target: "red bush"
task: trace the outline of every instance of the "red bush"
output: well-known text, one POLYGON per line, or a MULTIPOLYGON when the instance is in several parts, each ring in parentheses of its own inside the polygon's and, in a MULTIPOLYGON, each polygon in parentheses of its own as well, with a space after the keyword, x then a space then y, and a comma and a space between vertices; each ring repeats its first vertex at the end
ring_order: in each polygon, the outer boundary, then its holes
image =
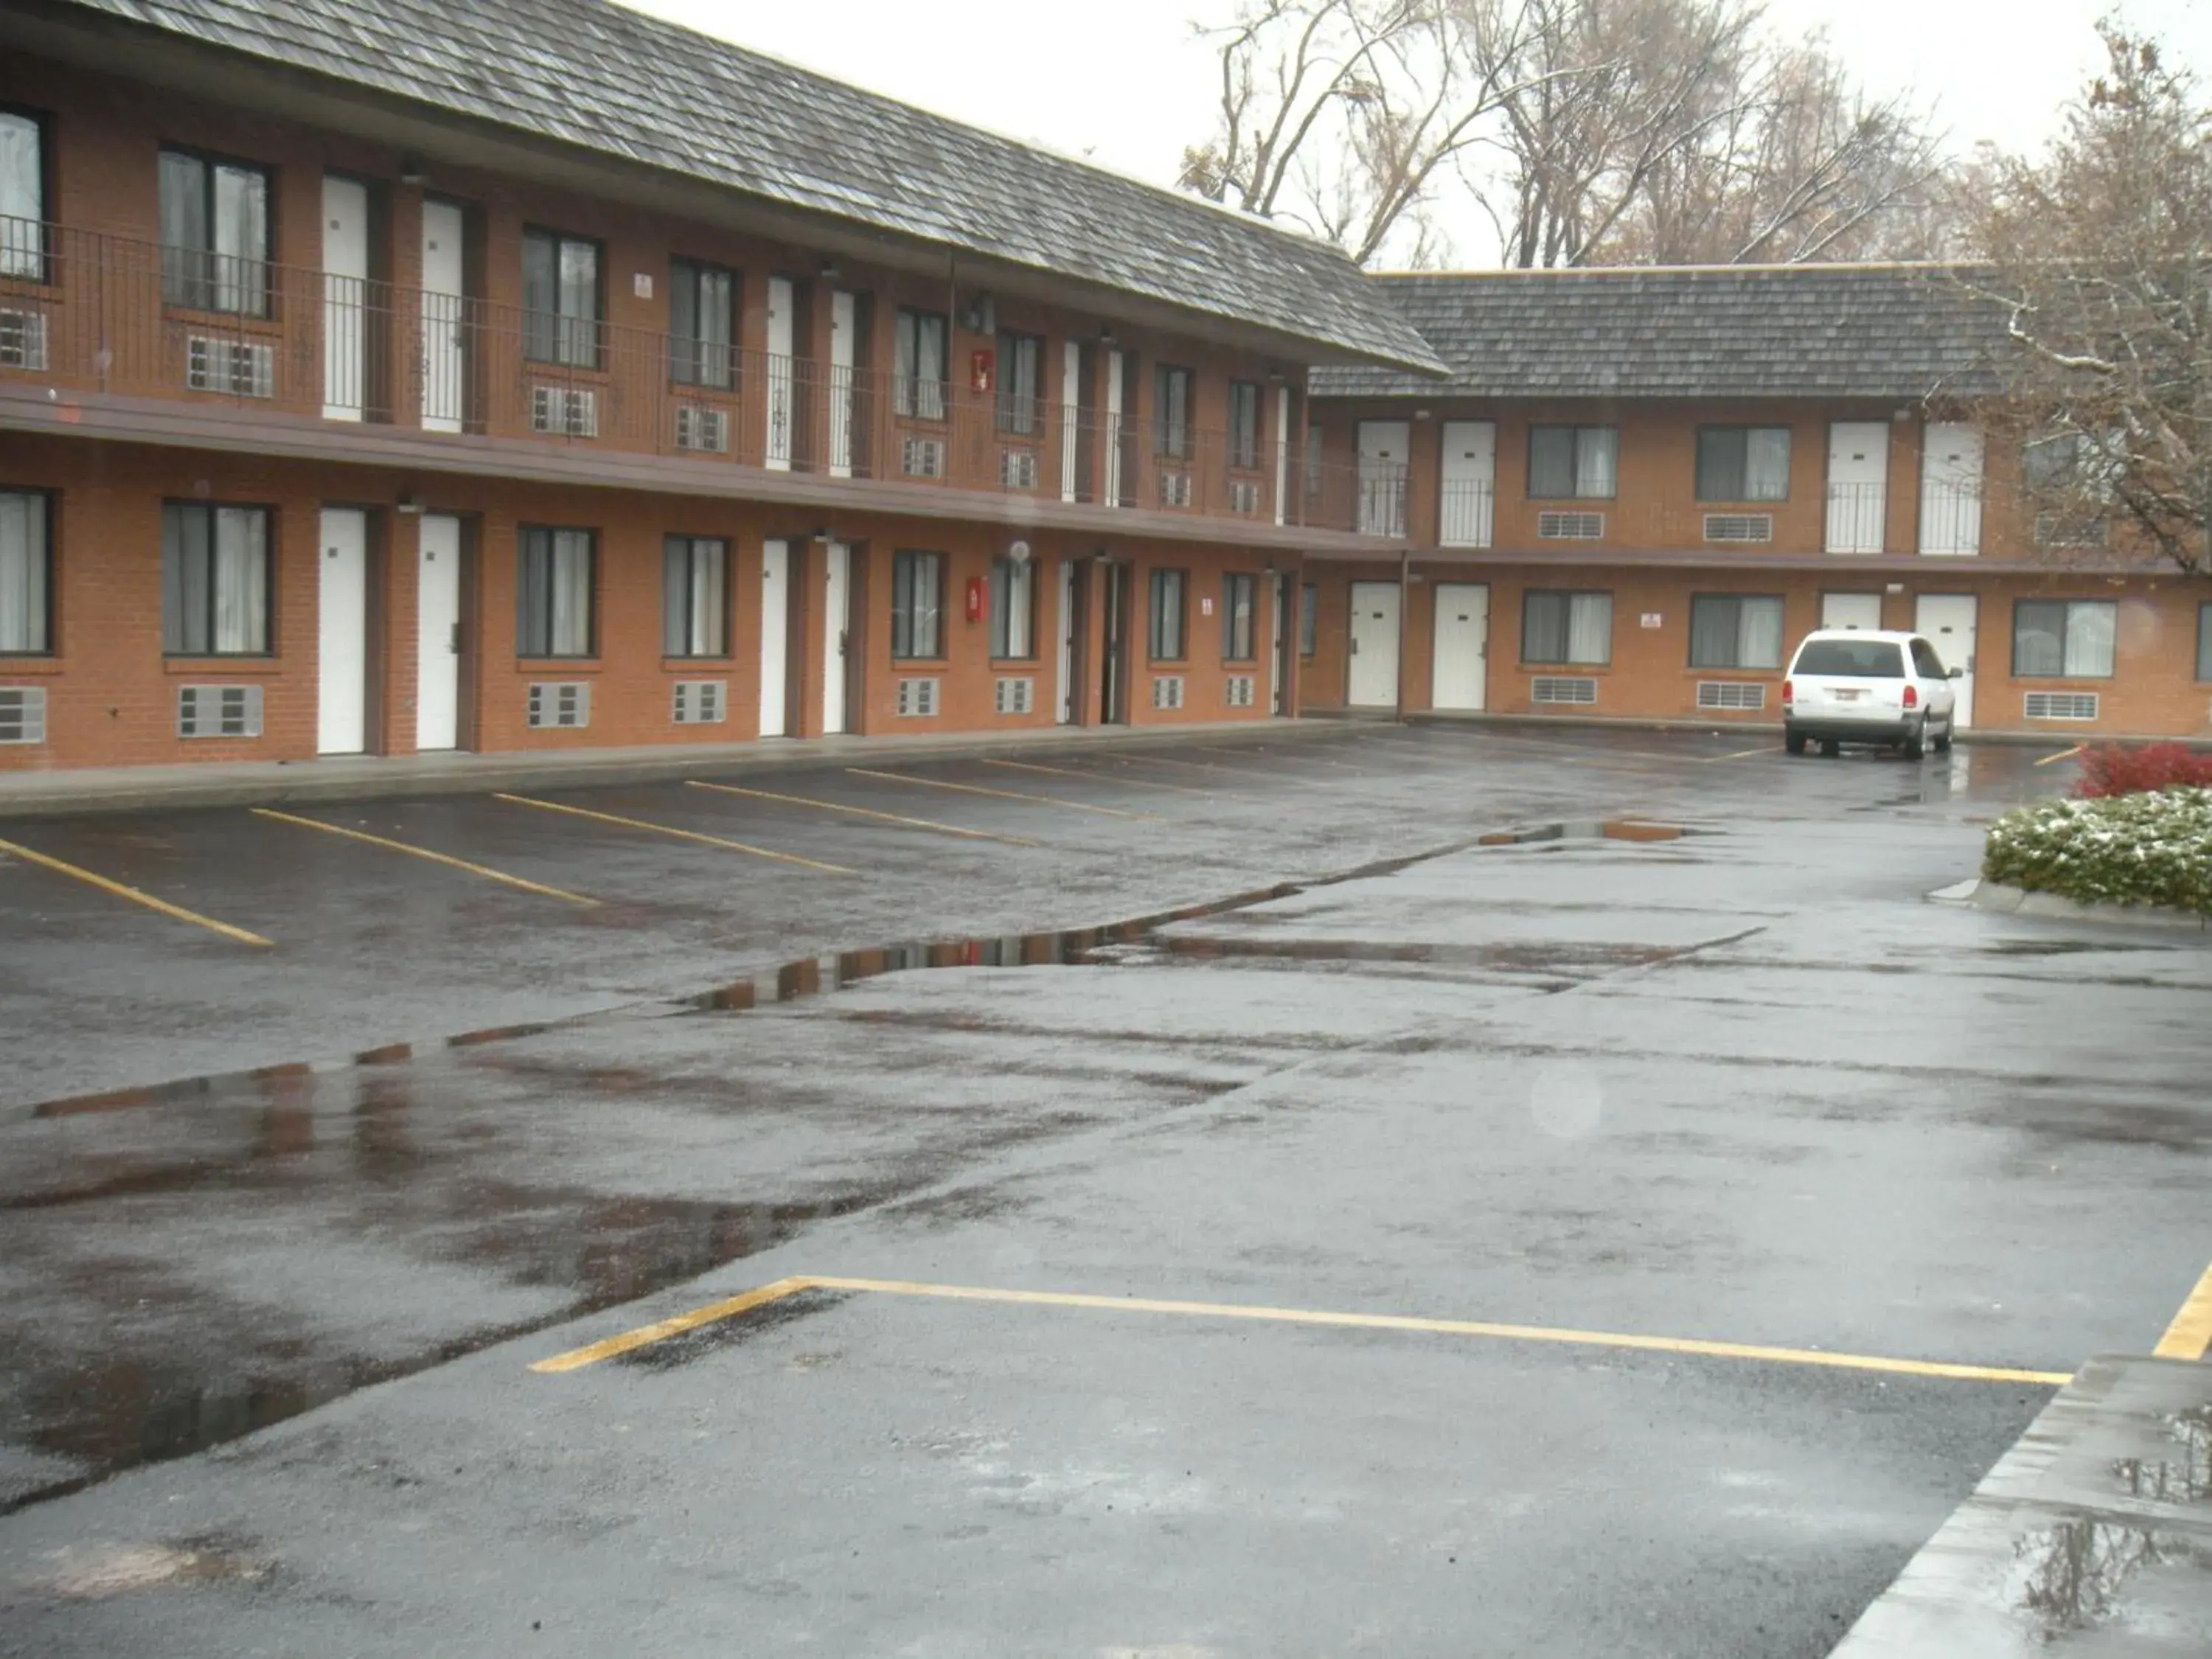
POLYGON ((2199 753, 2175 742, 2131 747, 2109 744, 2089 748, 2081 758, 2081 775, 2072 793, 2079 799, 2097 799, 2151 792, 2179 786, 2212 787, 2212 753, 2199 753))

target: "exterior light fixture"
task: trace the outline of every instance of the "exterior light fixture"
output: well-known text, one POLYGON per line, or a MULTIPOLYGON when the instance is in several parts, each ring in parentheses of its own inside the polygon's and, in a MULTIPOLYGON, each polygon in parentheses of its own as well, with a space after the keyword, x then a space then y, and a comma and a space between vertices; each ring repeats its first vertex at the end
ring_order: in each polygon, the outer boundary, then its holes
POLYGON ((428 175, 423 163, 418 156, 410 154, 403 156, 400 162, 398 176, 401 183, 417 186, 426 182, 428 175))

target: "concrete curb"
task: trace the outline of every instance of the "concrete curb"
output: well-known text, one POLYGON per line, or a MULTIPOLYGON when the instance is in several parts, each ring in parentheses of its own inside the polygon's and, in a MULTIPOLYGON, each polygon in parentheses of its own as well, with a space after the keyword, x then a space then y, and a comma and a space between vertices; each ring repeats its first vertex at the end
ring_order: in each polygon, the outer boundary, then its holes
POLYGON ((2103 1355, 2087 1363, 1832 1650, 1832 1659, 2021 1659, 2060 1650, 2096 1659, 2175 1659, 2212 1652, 2212 1479, 2206 1468, 2201 1425, 2212 1417, 2212 1366, 2196 1361, 2103 1355))
POLYGON ((899 758, 960 759, 1013 750, 1048 754, 1098 746, 1163 746, 1225 734, 1274 740, 1303 739, 1342 731, 1334 722, 1275 720, 1202 722, 1168 727, 1048 727, 996 733, 758 740, 748 744, 402 757, 350 757, 300 762, 213 763, 173 766, 82 769, 0 775, 0 819, 173 808, 293 804, 547 787, 617 785, 828 768, 899 758))
POLYGON ((2052 893, 2036 891, 1985 879, 1974 879, 1939 890, 1927 896, 1935 902, 1966 904, 1996 913, 2043 918, 2180 928, 2200 932, 2212 930, 2212 918, 2163 906, 2135 906, 2077 901, 2052 893))
MULTIPOLYGON (((1746 733, 1773 737, 1778 744, 1784 727, 1781 720, 1729 720, 1583 714, 1408 710, 1402 718, 1407 725, 1503 725, 1694 732, 1708 734, 1746 733)), ((2053 733, 1974 729, 1959 734, 1961 746, 1984 744, 2046 748, 2060 752, 2081 746, 2080 739, 2053 733)), ((2097 733, 2097 744, 2171 743, 2193 749, 2212 750, 2212 738, 2155 734, 2097 733)), ((1390 710, 1307 709, 1303 712, 1304 719, 1394 718, 1390 710)))

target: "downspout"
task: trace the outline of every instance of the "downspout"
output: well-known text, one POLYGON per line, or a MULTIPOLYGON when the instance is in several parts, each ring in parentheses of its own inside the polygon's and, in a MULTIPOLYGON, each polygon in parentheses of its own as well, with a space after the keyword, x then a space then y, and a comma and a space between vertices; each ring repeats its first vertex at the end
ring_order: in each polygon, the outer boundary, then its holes
POLYGON ((1411 550, 1410 546, 1401 549, 1400 577, 1401 599, 1398 628, 1395 720, 1398 724, 1405 724, 1407 648, 1410 603, 1410 566, 1411 550))

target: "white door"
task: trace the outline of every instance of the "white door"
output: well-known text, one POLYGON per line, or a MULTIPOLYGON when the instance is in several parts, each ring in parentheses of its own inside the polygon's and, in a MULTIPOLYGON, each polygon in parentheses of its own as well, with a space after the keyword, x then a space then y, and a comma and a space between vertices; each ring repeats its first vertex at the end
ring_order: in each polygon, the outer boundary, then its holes
POLYGON ((855 297, 851 292, 834 291, 831 296, 831 325, 830 346, 830 472, 836 477, 852 477, 854 400, 855 297))
POLYGON ((794 292, 790 278, 772 276, 767 283, 767 372, 764 464, 771 470, 790 470, 793 454, 794 400, 793 393, 794 292))
POLYGON ((422 206, 422 237, 421 363, 420 411, 423 429, 447 432, 462 431, 465 393, 465 217, 461 208, 452 204, 426 199, 422 206))
POLYGON ((1488 548, 1492 541, 1496 433, 1494 422, 1446 422, 1442 428, 1440 543, 1446 546, 1488 548))
POLYGON ((1121 503, 1122 465, 1121 421, 1124 390, 1122 382, 1125 357, 1120 350, 1109 349, 1103 353, 1105 407, 1105 483, 1101 499, 1105 504, 1117 506, 1121 503))
POLYGON ((1838 422, 1829 426, 1826 522, 1824 546, 1827 552, 1839 554, 1879 554, 1885 547, 1887 466, 1889 431, 1886 422, 1838 422))
POLYGON ((1291 408, 1290 388, 1285 385, 1275 388, 1275 448, 1273 522, 1279 526, 1285 524, 1289 482, 1289 425, 1291 408))
POLYGON ((1439 582, 1432 588, 1435 610, 1432 705, 1437 709, 1479 711, 1486 708, 1489 589, 1486 584, 1439 582))
POLYGON ((318 753, 327 754, 360 753, 367 745, 368 601, 366 514, 362 510, 331 508, 321 512, 319 589, 318 753))
POLYGON ((1359 500, 1359 532, 1391 538, 1405 535, 1406 484, 1410 444, 1410 424, 1405 422, 1367 421, 1358 423, 1358 456, 1359 500))
POLYGON ((1076 718, 1073 669, 1078 622, 1076 596, 1079 569, 1079 561, 1064 558, 1060 563, 1057 619, 1057 655, 1058 724, 1073 725, 1076 718))
POLYGON ((444 514, 423 514, 419 520, 417 594, 417 658, 415 746, 417 750, 447 750, 458 748, 461 651, 461 526, 458 518, 444 514))
POLYGON ((778 737, 787 735, 787 702, 789 580, 789 544, 783 539, 769 539, 763 543, 759 671, 760 736, 778 737))
POLYGON ((1881 628, 1882 599, 1880 593, 1833 592, 1823 593, 1820 627, 1825 629, 1844 629, 1877 631, 1881 628))
POLYGON ((1064 341, 1060 395, 1060 487, 1063 501, 1071 503, 1079 501, 1081 410, 1079 401, 1081 386, 1081 344, 1077 340, 1064 341))
POLYGON ((356 180, 325 174, 323 183, 324 357, 324 414, 326 418, 358 421, 363 419, 368 398, 367 349, 369 260, 368 198, 366 186, 356 180))
POLYGON ((1350 658, 1347 698, 1350 706, 1395 708, 1399 699, 1398 670, 1400 590, 1396 583, 1357 582, 1351 584, 1350 658))
POLYGON ((1973 595, 1923 594, 1917 601, 1915 631, 1929 641, 1947 671, 1963 668, 1964 677, 1953 683, 1957 696, 1954 724, 1960 731, 1973 725, 1974 689, 1976 670, 1977 599, 1973 595))
POLYGON ((825 641, 823 731, 825 735, 842 734, 847 730, 846 695, 849 644, 850 550, 845 543, 831 542, 826 547, 825 641))
POLYGON ((1967 556, 1979 553, 1984 447, 1983 432, 1974 425, 1954 422, 1930 422, 1923 430, 1920 550, 1924 555, 1967 556))

